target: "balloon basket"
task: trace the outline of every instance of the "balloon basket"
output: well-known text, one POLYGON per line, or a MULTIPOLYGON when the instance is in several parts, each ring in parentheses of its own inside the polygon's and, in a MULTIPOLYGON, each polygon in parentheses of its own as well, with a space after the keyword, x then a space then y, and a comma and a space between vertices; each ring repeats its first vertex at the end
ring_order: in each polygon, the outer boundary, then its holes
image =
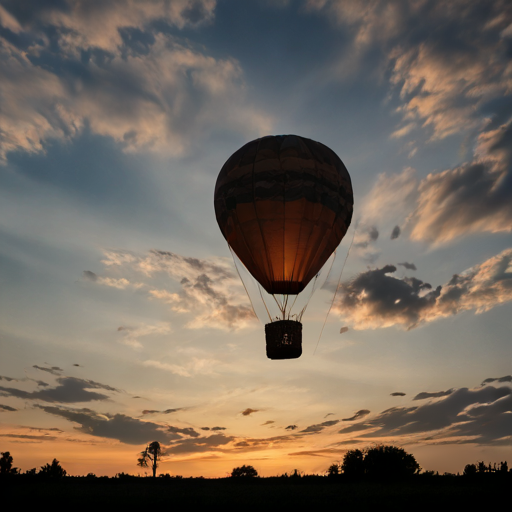
POLYGON ((265 325, 266 345, 267 358, 275 360, 284 359, 292 359, 300 357, 302 353, 302 323, 292 320, 280 320, 265 325))

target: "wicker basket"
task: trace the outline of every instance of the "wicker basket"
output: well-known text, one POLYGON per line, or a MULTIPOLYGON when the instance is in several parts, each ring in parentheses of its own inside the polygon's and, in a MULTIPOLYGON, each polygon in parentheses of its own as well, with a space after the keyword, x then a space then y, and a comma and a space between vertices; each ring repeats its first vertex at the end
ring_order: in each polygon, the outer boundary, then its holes
POLYGON ((300 357, 302 353, 302 325, 300 322, 291 320, 279 320, 265 325, 266 343, 267 358, 275 360, 280 359, 291 359, 300 357))

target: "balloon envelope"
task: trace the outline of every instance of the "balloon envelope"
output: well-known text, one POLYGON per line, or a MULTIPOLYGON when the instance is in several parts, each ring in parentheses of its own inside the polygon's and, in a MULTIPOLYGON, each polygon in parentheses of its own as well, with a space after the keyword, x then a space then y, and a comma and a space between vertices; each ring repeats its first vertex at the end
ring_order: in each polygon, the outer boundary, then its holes
POLYGON ((353 207, 353 194, 349 173, 338 156, 326 146, 312 140, 293 135, 281 135, 264 137, 248 143, 231 156, 220 171, 215 188, 215 211, 219 226, 229 245, 254 277, 269 294, 299 294, 318 272, 342 240, 351 222, 353 207))

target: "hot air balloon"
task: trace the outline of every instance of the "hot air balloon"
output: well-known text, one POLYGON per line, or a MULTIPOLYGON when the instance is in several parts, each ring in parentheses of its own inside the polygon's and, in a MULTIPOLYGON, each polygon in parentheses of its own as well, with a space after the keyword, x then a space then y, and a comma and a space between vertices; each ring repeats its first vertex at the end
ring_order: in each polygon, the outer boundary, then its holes
POLYGON ((294 135, 265 136, 247 143, 232 155, 223 166, 218 176, 215 189, 214 203, 217 222, 230 248, 266 292, 280 299, 278 303, 282 314, 265 325, 267 356, 271 359, 288 359, 300 357, 302 350, 302 333, 301 314, 294 318, 290 317, 288 306, 315 277, 343 239, 350 225, 353 209, 353 195, 350 175, 339 157, 330 149, 321 143, 294 135))

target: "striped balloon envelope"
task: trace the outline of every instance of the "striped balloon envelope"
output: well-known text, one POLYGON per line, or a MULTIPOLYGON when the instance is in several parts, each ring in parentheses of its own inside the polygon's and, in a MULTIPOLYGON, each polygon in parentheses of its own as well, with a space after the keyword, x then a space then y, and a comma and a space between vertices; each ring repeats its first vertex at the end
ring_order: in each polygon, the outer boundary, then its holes
POLYGON ((233 154, 223 166, 218 177, 215 190, 215 211, 219 226, 229 245, 249 271, 268 293, 288 295, 300 293, 321 268, 345 236, 351 221, 353 209, 353 193, 349 173, 340 158, 330 149, 321 143, 294 135, 281 135, 264 137, 248 143, 233 154))

